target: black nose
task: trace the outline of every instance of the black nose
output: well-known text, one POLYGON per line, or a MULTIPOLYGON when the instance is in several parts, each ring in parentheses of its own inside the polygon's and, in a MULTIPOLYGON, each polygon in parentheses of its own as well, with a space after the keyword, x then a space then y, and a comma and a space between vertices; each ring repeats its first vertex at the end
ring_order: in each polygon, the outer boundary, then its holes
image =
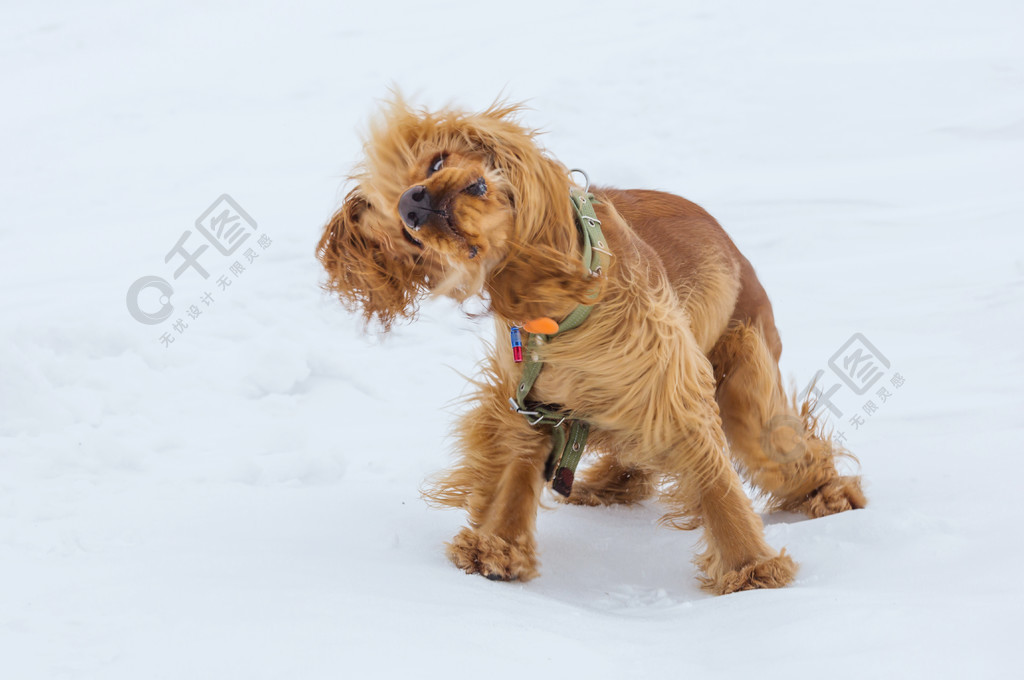
POLYGON ((425 186, 410 187, 400 198, 398 206, 401 218, 411 229, 418 230, 424 223, 432 212, 436 212, 432 208, 430 195, 425 186))

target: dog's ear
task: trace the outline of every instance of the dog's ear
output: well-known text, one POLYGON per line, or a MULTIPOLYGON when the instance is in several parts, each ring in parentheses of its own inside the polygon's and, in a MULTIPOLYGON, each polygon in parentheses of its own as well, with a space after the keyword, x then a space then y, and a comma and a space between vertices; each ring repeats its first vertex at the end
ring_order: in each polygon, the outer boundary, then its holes
POLYGON ((514 225, 507 258, 493 271, 488 283, 492 309, 507 319, 526 320, 543 316, 555 316, 576 305, 590 303, 600 291, 600 282, 591 278, 578 255, 580 239, 570 198, 570 181, 567 168, 548 156, 536 140, 536 132, 523 127, 514 119, 522 107, 514 104, 496 103, 483 113, 472 118, 464 131, 478 151, 485 153, 491 165, 499 170, 514 213, 514 225))
POLYGON ((418 301, 426 289, 422 275, 411 258, 398 252, 392 247, 385 217, 377 213, 357 185, 347 196, 342 206, 326 225, 317 248, 317 257, 328 273, 328 280, 323 288, 336 294, 347 309, 361 312, 367 324, 375 319, 386 332, 398 318, 413 319, 418 311, 418 301))

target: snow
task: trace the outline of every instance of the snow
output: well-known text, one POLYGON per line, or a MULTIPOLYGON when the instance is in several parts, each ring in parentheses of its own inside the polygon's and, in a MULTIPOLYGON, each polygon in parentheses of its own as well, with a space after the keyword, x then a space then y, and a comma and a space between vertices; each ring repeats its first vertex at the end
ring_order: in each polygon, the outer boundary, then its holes
POLYGON ((1020 502, 1024 304, 1024 86, 1023 6, 1009 0, 825 3, 791 0, 766 4, 692 1, 680 3, 383 3, 25 3, 5 6, 0 27, 1 210, 0 331, 0 667, 6 678, 532 677, 557 675, 739 677, 1016 677, 1022 617, 1020 502), (842 429, 859 457, 870 500, 868 509, 811 521, 789 514, 765 515, 767 538, 802 563, 790 588, 713 597, 699 591, 691 562, 697 535, 658 527, 659 507, 594 509, 554 506, 539 516, 542 577, 526 584, 494 583, 456 571, 442 554, 464 517, 425 507, 417 490, 450 460, 450 429, 490 328, 445 301, 426 303, 421 319, 380 339, 322 293, 313 251, 322 225, 340 200, 369 115, 392 82, 424 104, 482 108, 501 92, 532 107, 526 118, 556 156, 604 184, 672 190, 698 202, 718 217, 756 267, 772 298, 785 344, 783 370, 802 386, 853 333, 864 333, 906 381, 856 430, 846 422, 865 400, 844 390, 842 429), (194 220, 226 192, 257 222, 252 261, 207 250, 208 281, 163 259, 187 229, 191 251, 203 242, 194 220), (138 323, 126 310, 127 287, 146 274, 174 281, 175 318, 155 327, 138 323))

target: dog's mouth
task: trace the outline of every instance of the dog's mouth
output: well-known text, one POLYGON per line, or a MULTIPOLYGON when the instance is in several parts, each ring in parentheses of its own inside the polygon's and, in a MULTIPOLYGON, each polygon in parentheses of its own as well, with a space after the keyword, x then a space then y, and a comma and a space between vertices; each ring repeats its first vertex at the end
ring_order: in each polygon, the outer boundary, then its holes
POLYGON ((403 220, 403 236, 411 244, 420 250, 429 246, 419 237, 427 233, 433 238, 426 240, 446 240, 455 243, 458 250, 465 252, 469 259, 474 259, 479 251, 478 246, 471 244, 463 230, 458 227, 449 210, 445 209, 430 210, 429 218, 421 222, 414 220, 403 220), (423 231, 426 227, 427 232, 423 231))
POLYGON ((402 234, 405 239, 411 244, 416 247, 420 249, 424 249, 424 244, 413 236, 410 232, 408 226, 403 225, 402 234))

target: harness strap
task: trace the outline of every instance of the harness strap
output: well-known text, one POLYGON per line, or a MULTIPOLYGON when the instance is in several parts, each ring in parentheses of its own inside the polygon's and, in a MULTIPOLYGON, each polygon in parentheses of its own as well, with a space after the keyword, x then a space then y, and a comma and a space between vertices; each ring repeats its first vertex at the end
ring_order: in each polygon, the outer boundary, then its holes
MULTIPOLYGON (((528 404, 527 399, 543 367, 539 347, 562 333, 577 328, 589 317, 594 305, 578 305, 558 326, 558 330, 551 335, 530 334, 527 343, 523 373, 514 398, 510 399, 511 408, 525 417, 532 427, 551 426, 553 444, 545 468, 545 479, 552 482, 552 489, 566 497, 570 495, 576 470, 588 438, 590 426, 585 420, 573 418, 559 410, 538 404, 528 404)), ((610 257, 601 227, 593 207, 594 195, 574 189, 570 193, 577 224, 583 236, 583 261, 592 276, 599 277, 607 265, 610 257)))

